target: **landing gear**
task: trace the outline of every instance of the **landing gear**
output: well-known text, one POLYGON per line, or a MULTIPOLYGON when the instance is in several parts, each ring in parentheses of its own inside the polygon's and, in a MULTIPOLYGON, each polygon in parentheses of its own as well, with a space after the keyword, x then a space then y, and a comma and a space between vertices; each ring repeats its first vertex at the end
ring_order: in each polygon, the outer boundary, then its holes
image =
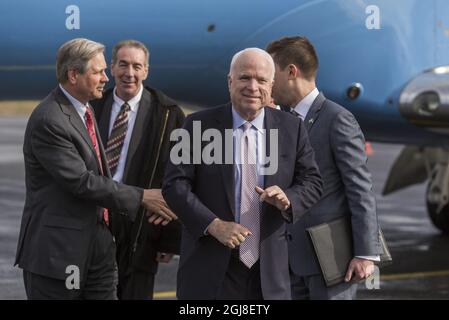
POLYGON ((426 195, 426 203, 428 214, 433 224, 446 235, 449 235, 449 186, 448 182, 449 176, 449 167, 440 163, 433 168, 432 173, 427 186, 426 195))
POLYGON ((403 149, 393 165, 391 169, 382 194, 386 195, 414 184, 422 183, 428 180, 426 195, 426 205, 429 217, 434 225, 445 234, 449 236, 449 149, 445 148, 408 146, 403 149))
POLYGON ((435 227, 436 227, 446 235, 449 235, 449 206, 446 205, 438 214, 437 209, 437 205, 433 203, 426 201, 427 208, 428 214, 431 220, 435 227))

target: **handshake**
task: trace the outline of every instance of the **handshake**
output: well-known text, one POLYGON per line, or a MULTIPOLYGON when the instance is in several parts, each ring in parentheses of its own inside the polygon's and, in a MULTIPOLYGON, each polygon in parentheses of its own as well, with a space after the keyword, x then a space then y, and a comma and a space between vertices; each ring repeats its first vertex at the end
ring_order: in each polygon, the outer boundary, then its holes
POLYGON ((143 194, 142 205, 147 211, 148 222, 157 225, 161 224, 165 226, 166 225, 173 220, 177 220, 178 218, 169 208, 163 197, 160 189, 145 189, 143 194))

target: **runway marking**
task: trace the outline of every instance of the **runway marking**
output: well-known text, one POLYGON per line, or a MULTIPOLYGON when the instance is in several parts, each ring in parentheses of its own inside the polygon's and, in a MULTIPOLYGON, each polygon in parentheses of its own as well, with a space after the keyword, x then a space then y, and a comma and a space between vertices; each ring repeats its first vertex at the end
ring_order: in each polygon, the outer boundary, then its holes
POLYGON ((420 272, 408 273, 391 274, 385 275, 381 275, 380 280, 383 281, 388 281, 403 280, 419 278, 433 277, 444 276, 449 276, 449 270, 441 270, 439 271, 420 272))
MULTIPOLYGON (((418 278, 434 277, 443 276, 449 276, 449 270, 443 270, 439 271, 419 272, 409 273, 391 274, 385 275, 381 275, 380 281, 387 281, 404 280, 418 278)), ((176 291, 163 291, 161 292, 154 292, 154 299, 173 298, 177 297, 176 296, 176 291)))
POLYGON ((154 299, 173 298, 177 297, 176 296, 176 291, 164 291, 160 292, 155 292, 153 296, 154 299))

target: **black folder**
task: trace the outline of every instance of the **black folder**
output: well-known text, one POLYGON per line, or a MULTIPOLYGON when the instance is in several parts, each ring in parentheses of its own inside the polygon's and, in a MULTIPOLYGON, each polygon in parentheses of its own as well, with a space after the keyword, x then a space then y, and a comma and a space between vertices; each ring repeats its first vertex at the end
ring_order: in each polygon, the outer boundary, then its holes
MULTIPOLYGON (((307 229, 311 239, 324 279, 327 287, 343 282, 350 262, 354 256, 351 224, 349 216, 344 216, 331 222, 318 225, 307 229)), ((383 252, 380 256, 380 262, 375 262, 379 267, 383 267, 392 263, 392 258, 383 234, 379 226, 379 239, 383 252)))

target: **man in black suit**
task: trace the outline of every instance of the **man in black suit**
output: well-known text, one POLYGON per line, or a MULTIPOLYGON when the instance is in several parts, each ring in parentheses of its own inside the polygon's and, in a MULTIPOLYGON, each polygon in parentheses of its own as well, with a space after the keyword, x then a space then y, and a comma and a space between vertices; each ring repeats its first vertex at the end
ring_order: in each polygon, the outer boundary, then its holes
POLYGON ((107 226, 110 222, 109 210, 118 211, 133 221, 142 203, 150 211, 163 210, 167 215, 167 221, 176 218, 166 205, 162 197, 152 197, 153 191, 121 184, 111 179, 92 109, 87 102, 92 99, 101 98, 104 86, 108 79, 105 73, 104 45, 85 39, 74 39, 63 44, 58 50, 56 68, 59 85, 35 109, 28 120, 23 147, 26 176, 26 196, 15 263, 24 270, 24 283, 28 299, 113 299, 115 295, 115 246, 111 232, 107 226))
POLYGON ((237 53, 232 59, 228 81, 231 103, 190 115, 186 120, 180 142, 173 147, 163 186, 163 195, 170 207, 180 218, 183 224, 180 260, 177 283, 177 298, 182 299, 290 299, 290 287, 286 230, 286 224, 298 220, 310 206, 317 201, 321 193, 321 180, 302 121, 286 113, 264 107, 269 103, 274 74, 274 64, 271 56, 259 48, 250 48, 237 53), (185 136, 190 136, 193 141, 185 142, 185 136), (180 149, 182 162, 178 157, 180 149))
MULTIPOLYGON (((115 80, 115 88, 107 90, 101 99, 92 102, 96 115, 110 170, 114 180, 138 187, 155 189, 156 197, 161 197, 162 180, 170 149, 170 135, 173 129, 180 128, 184 120, 184 114, 175 102, 159 91, 143 86, 142 82, 147 78, 149 71, 149 51, 143 43, 135 40, 124 40, 114 46, 112 53, 111 73, 115 80), (122 139, 117 139, 121 131, 122 139), (121 112, 123 106, 128 108, 121 112)), ((118 272, 119 277, 117 293, 119 299, 152 299, 153 295, 155 273, 157 272, 158 262, 168 263, 174 254, 179 252, 181 230, 179 222, 172 222, 165 226, 146 223, 143 207, 134 222, 117 212, 112 212, 113 218, 112 230, 116 240, 118 272)))
POLYGON ((292 239, 289 245, 290 264, 292 275, 292 295, 294 299, 355 299, 357 281, 368 277, 374 270, 374 261, 379 259, 380 250, 376 209, 371 177, 366 164, 365 143, 363 134, 355 118, 348 110, 326 98, 317 90, 315 82, 318 65, 318 58, 312 44, 305 37, 286 37, 270 43, 266 50, 273 56, 276 67, 275 83, 273 89, 273 96, 275 103, 286 106, 288 111, 304 120, 323 180, 323 194, 319 202, 310 209, 306 217, 290 228, 292 239), (351 220, 354 248, 354 257, 348 267, 345 282, 328 288, 325 284, 306 229, 312 226, 332 221, 345 215, 351 220))

